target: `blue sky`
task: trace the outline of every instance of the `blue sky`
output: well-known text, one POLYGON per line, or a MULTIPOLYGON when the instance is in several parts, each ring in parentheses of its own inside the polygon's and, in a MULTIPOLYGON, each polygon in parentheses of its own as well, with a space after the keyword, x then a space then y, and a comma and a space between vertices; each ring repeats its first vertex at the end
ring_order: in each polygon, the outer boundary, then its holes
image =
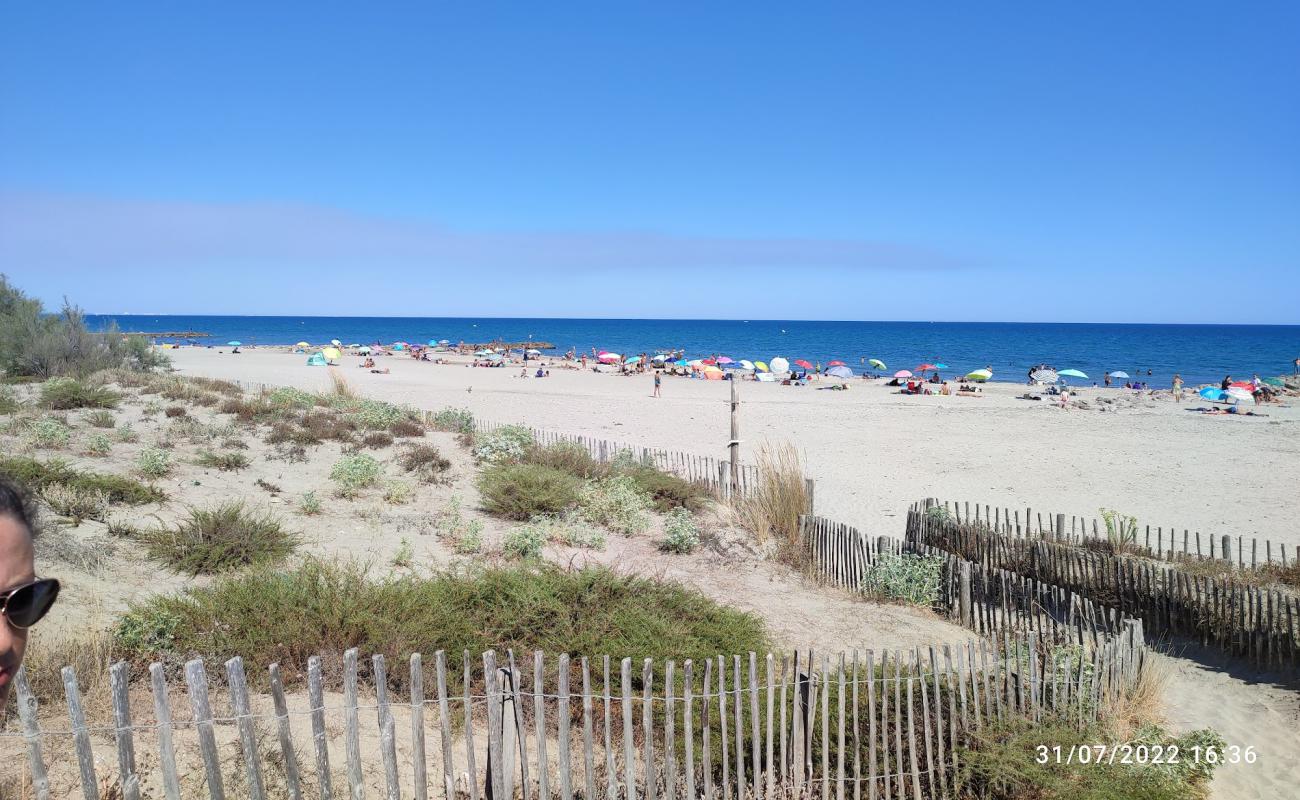
POLYGON ((1286 2, 899 3, 217 4, 0 4, 0 271, 51 304, 65 294, 94 312, 1111 321, 1300 323, 1300 5, 1286 2))

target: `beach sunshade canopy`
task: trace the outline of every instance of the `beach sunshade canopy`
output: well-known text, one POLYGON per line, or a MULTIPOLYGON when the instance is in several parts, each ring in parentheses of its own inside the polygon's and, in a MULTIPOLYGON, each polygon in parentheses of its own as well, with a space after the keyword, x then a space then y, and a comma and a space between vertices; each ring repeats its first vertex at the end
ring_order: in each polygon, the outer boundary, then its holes
POLYGON ((838 360, 833 360, 828 362, 827 366, 831 367, 838 366, 846 366, 845 362, 838 360))
POLYGON ((320 351, 311 355, 306 362, 308 366, 327 366, 328 363, 325 357, 320 351))
POLYGON ((935 363, 932 367, 933 369, 940 370, 948 369, 948 365, 941 363, 935 363))
POLYGON ((1088 379, 1088 375, 1077 369, 1067 369, 1059 371, 1058 375, 1062 377, 1072 377, 1084 379, 1088 379))
POLYGON ((729 364, 734 363, 733 359, 725 356, 721 356, 717 358, 717 363, 722 364, 729 364))
POLYGON ((898 378, 908 378, 913 377, 913 373, 907 370, 902 370, 895 372, 893 377, 898 378))
POLYGON ((923 372, 930 371, 936 369, 935 365, 928 363, 924 363, 914 368, 918 372, 923 372))
POLYGON ((598 356, 600 361, 608 363, 613 362, 620 361, 622 357, 620 354, 609 352, 604 352, 598 356))
POLYGON ((233 341, 228 341, 227 346, 241 346, 243 342, 236 340, 231 340, 233 341))
POLYGON ((739 363, 742 368, 748 370, 755 370, 755 364, 749 360, 743 359, 739 363))
POLYGON ((1113 378, 1122 379, 1128 379, 1130 376, 1126 372, 1120 371, 1114 371, 1109 373, 1109 377, 1113 378))
POLYGON ((803 359, 799 359, 792 362, 797 366, 799 366, 805 369, 813 369, 813 364, 803 359))
POLYGON ((1252 382, 1248 381, 1237 381, 1229 384, 1229 388, 1241 388, 1253 391, 1254 386, 1252 382))
POLYGON ((761 361, 757 361, 753 363, 756 370, 762 372, 766 372, 770 371, 768 366, 765 362, 761 361))
POLYGON ((531 348, 524 351, 530 355, 539 355, 541 354, 540 350, 535 349, 531 348))
POLYGON ((1282 379, 1275 377, 1271 377, 1263 379, 1263 383, 1271 386, 1278 387, 1284 387, 1285 383, 1282 379))
POLYGON ((967 374, 965 378, 972 381, 983 382, 989 380, 992 376, 992 372, 985 369, 980 369, 967 374))
POLYGON ((446 345, 450 344, 449 340, 445 339, 441 339, 443 340, 438 340, 438 344, 441 345, 446 345))
POLYGON ((785 372, 789 371, 789 361, 782 357, 778 357, 771 359, 770 364, 771 371, 777 373, 785 372))
POLYGON ((357 349, 357 352, 363 354, 368 354, 372 352, 371 348, 367 346, 364 346, 357 349))
POLYGON ((341 341, 337 339, 333 339, 329 342, 336 347, 341 346, 341 341))
POLYGON ((651 360, 659 362, 663 362, 667 360, 668 356, 664 354, 656 354, 651 357, 651 360))
POLYGON ((629 365, 632 365, 640 363, 641 359, 639 356, 636 356, 627 360, 625 363, 629 365))
POLYGON ((341 358, 341 351, 334 347, 330 347, 328 348, 324 348, 321 352, 327 359, 332 361, 341 358))
POLYGON ((1199 390, 1199 395, 1203 398, 1212 402, 1219 402, 1224 400, 1228 397, 1226 392, 1216 387, 1206 387, 1199 390))
POLYGON ((435 346, 440 343, 436 340, 432 340, 432 339, 428 341, 428 346, 435 346))
POLYGON ((825 373, 826 375, 843 379, 852 378, 854 374, 851 369, 843 365, 839 365, 828 368, 825 373))
POLYGON ((883 370, 888 369, 885 363, 878 359, 870 358, 867 363, 871 366, 876 369, 883 370))
POLYGON ((1059 374, 1055 370, 1043 368, 1034 370, 1030 375, 1031 379, 1040 383, 1055 383, 1059 378, 1059 374))
POLYGON ((295 346, 300 348, 304 348, 311 347, 309 343, 304 341, 299 341, 295 346))
POLYGON ((1235 386, 1231 386, 1226 393, 1228 397, 1238 400, 1254 400, 1252 391, 1235 386))
POLYGON ((684 359, 679 359, 673 362, 677 366, 688 366, 688 361, 684 359))

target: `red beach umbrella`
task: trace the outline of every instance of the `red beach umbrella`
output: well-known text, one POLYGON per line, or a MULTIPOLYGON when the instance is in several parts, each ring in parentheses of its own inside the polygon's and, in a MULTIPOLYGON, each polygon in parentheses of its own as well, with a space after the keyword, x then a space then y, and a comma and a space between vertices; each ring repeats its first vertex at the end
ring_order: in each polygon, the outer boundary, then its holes
POLYGON ((800 359, 794 361, 795 364, 806 369, 812 369, 813 365, 806 360, 800 359))
POLYGON ((915 370, 918 372, 922 372, 931 371, 935 369, 934 365, 929 363, 925 363, 916 367, 915 370))
POLYGON ((845 362, 838 360, 835 360, 828 362, 827 366, 846 366, 845 362))

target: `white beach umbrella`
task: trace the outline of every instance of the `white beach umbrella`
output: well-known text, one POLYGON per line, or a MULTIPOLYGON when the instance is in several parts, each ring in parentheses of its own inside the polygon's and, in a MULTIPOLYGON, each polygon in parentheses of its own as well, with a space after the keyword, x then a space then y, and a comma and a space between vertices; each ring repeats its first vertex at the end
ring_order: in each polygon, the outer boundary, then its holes
POLYGON ((753 371, 755 368, 755 364, 749 360, 743 359, 739 362, 743 369, 753 371))
POLYGON ((783 357, 779 357, 772 358, 769 364, 771 371, 775 373, 788 372, 789 370, 789 361, 783 357))

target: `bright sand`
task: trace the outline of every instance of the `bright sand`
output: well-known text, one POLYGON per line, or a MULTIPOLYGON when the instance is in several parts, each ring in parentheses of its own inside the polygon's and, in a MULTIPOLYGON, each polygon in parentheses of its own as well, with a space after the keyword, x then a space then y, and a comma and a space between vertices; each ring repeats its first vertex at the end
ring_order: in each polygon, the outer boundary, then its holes
MULTIPOLYGON (((1008 384, 987 384, 981 397, 905 396, 877 381, 852 380, 845 392, 817 390, 831 381, 800 388, 744 381, 741 385, 742 461, 752 462, 762 442, 793 442, 801 449, 816 486, 817 513, 879 534, 900 535, 907 504, 927 496, 1040 512, 1096 517, 1101 506, 1136 515, 1140 524, 1215 534, 1242 534, 1300 545, 1300 530, 1295 525, 1300 500, 1300 402, 1255 407, 1268 418, 1209 417, 1186 409, 1208 405, 1191 391, 1181 406, 1168 399, 1136 398, 1134 391, 1085 388, 1079 396, 1093 408, 1061 410, 1053 402, 1017 399, 1026 387, 1008 384), (1115 411, 1097 412, 1099 398, 1116 398, 1115 411)), ((549 379, 520 378, 520 366, 493 369, 423 363, 400 355, 378 359, 391 373, 383 376, 357 368, 361 359, 345 356, 338 370, 363 394, 429 409, 465 406, 485 421, 521 422, 550 430, 723 458, 728 437, 728 383, 665 377, 660 400, 651 397, 652 381, 648 374, 629 377, 553 368, 549 379)), ((191 374, 318 389, 329 386, 329 370, 305 365, 305 356, 270 350, 245 350, 237 355, 211 348, 168 351, 178 371, 191 374)))

